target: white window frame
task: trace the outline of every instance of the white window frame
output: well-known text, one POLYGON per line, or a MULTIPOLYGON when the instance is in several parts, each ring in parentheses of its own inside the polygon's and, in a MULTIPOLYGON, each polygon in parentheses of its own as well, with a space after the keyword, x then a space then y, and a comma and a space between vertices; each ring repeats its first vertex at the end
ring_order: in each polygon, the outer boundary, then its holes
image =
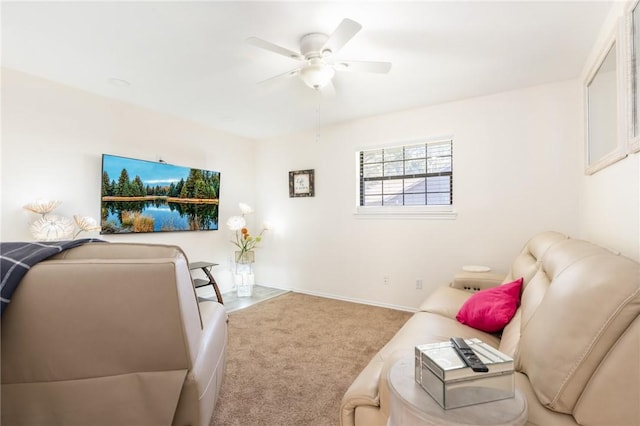
MULTIPOLYGON (((438 137, 424 138, 392 143, 375 146, 363 146, 357 147, 354 154, 355 168, 355 208, 354 215, 359 219, 430 219, 449 220, 456 219, 457 213, 454 207, 454 201, 450 205, 386 206, 360 206, 360 152, 369 150, 382 149, 407 146, 425 143, 429 144, 434 143, 450 141, 453 143, 454 139, 453 135, 447 135, 438 137)), ((452 166, 452 178, 454 172, 452 166)))

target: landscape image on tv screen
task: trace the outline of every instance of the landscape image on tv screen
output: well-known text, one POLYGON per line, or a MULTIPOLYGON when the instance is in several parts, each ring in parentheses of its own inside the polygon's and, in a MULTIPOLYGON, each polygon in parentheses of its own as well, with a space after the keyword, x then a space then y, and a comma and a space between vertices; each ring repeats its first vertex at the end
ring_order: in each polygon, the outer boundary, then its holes
POLYGON ((101 234, 136 233, 177 231, 217 230, 220 181, 220 173, 216 172, 173 165, 162 162, 155 162, 103 154, 102 159, 101 224, 101 234))

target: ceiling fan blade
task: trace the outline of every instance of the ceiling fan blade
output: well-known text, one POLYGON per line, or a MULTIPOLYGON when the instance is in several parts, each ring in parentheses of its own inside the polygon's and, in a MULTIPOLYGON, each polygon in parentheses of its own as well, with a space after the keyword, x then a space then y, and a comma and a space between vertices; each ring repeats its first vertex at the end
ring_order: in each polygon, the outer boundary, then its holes
POLYGON ((340 61, 333 64, 335 71, 353 71, 358 72, 381 73, 387 73, 390 71, 392 64, 389 62, 363 61, 340 61))
POLYGON ((333 54, 337 53, 348 41, 355 36, 355 34, 361 30, 362 25, 350 19, 344 19, 330 36, 320 51, 324 51, 329 48, 333 54))
POLYGON ((281 74, 268 78, 257 83, 258 84, 260 85, 268 83, 272 81, 280 79, 294 76, 298 74, 301 68, 297 68, 292 70, 291 70, 281 74))
POLYGON ((274 52, 275 53, 294 59, 299 60, 304 60, 304 58, 301 54, 277 45, 262 39, 255 37, 248 37, 245 41, 250 44, 257 47, 274 52))

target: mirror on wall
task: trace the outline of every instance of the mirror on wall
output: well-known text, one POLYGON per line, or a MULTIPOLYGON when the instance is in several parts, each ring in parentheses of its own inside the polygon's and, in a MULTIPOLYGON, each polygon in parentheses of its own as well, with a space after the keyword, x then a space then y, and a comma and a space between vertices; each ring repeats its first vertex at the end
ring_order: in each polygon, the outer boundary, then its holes
POLYGON ((619 47, 615 35, 610 40, 597 58, 586 80, 586 126, 585 173, 591 174, 619 160, 625 156, 622 146, 623 135, 620 131, 621 114, 622 83, 619 47))

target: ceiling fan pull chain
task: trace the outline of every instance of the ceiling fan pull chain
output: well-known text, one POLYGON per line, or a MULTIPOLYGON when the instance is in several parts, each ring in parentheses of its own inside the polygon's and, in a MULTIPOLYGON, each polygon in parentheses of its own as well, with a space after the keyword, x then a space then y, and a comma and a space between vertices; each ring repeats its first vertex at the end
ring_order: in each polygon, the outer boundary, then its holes
POLYGON ((317 126, 316 139, 316 143, 319 143, 320 139, 320 100, 318 100, 317 113, 317 126))

